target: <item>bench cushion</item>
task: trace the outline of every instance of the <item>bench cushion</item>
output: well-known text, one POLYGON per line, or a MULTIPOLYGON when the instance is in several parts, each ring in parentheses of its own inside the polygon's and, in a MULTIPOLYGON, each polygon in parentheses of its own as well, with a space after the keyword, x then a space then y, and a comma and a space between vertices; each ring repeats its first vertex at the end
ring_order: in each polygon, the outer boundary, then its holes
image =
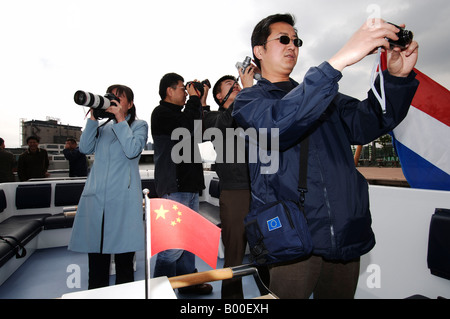
POLYGON ((59 184, 59 183, 55 185, 55 207, 66 206, 71 206, 78 205, 80 198, 84 188, 85 183, 69 183, 59 184))
POLYGON ((200 202, 199 205, 199 214, 206 218, 207 219, 216 226, 221 227, 220 212, 220 208, 207 202, 200 202))
POLYGON ((209 186, 209 193, 211 196, 215 198, 219 198, 220 196, 220 187, 219 180, 217 179, 212 179, 209 186))
POLYGON ((7 203, 5 194, 3 189, 1 189, 0 192, 0 213, 4 211, 7 207, 7 203))
POLYGON ((63 213, 59 214, 56 214, 45 218, 44 223, 44 230, 55 229, 66 228, 70 228, 73 226, 75 215, 71 215, 67 216, 63 213))
POLYGON ((16 189, 16 206, 18 210, 22 209, 45 208, 50 207, 51 201, 51 194, 52 190, 51 188, 51 184, 28 184, 26 185, 18 185, 16 189))
POLYGON ((45 217, 52 216, 49 214, 37 214, 35 215, 24 215, 11 217, 0 223, 0 236, 4 236, 9 242, 13 244, 12 246, 4 241, 0 239, 0 267, 12 257, 13 257, 19 248, 18 241, 23 247, 36 236, 42 229, 45 217))

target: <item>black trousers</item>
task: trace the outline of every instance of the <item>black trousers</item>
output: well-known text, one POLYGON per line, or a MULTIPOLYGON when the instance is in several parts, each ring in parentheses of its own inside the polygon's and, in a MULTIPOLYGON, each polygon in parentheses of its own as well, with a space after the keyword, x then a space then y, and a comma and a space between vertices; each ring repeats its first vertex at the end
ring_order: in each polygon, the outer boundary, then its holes
MULTIPOLYGON (((109 286, 109 280, 111 256, 110 254, 93 253, 88 253, 89 265, 89 272, 88 289, 94 289, 109 286)), ((133 264, 134 252, 128 252, 130 253, 115 254, 114 256, 116 273, 116 279, 115 284, 120 284, 134 281, 134 273, 133 264)))

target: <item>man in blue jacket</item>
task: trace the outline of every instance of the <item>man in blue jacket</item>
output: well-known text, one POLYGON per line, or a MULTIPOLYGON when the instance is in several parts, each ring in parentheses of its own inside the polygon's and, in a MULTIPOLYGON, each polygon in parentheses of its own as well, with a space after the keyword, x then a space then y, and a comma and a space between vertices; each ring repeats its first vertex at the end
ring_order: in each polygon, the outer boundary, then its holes
POLYGON ((263 78, 255 86, 242 90, 235 100, 233 116, 243 128, 268 129, 279 128, 279 157, 279 167, 275 174, 262 174, 266 165, 259 160, 249 164, 252 195, 252 209, 277 200, 298 200, 300 140, 309 137, 307 188, 305 210, 314 245, 313 255, 305 259, 272 265, 270 269, 270 289, 281 298, 309 298, 313 293, 315 298, 354 298, 360 267, 360 256, 370 251, 375 245, 375 238, 372 231, 367 182, 354 166, 351 145, 364 145, 393 129, 406 115, 418 85, 413 69, 418 57, 418 44, 414 41, 405 49, 391 48, 387 39, 397 40, 398 28, 379 19, 370 20, 362 26, 339 52, 329 60, 309 70, 300 84, 289 77, 296 64, 301 43, 294 25, 294 17, 288 14, 270 16, 262 20, 255 28, 252 35, 252 45, 255 62, 261 70, 263 78), (341 71, 346 67, 354 64, 375 51, 379 46, 388 53, 388 70, 384 72, 384 86, 386 94, 386 113, 383 112, 374 94, 370 91, 366 100, 360 101, 338 92, 338 82, 342 76, 341 71))

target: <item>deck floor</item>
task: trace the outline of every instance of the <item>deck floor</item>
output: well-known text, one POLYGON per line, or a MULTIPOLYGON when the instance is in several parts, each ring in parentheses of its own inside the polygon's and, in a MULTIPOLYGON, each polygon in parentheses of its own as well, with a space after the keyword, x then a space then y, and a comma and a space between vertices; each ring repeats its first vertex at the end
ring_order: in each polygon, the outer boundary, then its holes
MULTIPOLYGON (((88 289, 87 288, 88 269, 87 264, 88 259, 87 254, 83 254, 70 251, 65 247, 38 250, 32 254, 26 262, 10 277, 0 287, 0 299, 48 299, 59 298, 64 294, 88 289), (73 271, 71 265, 76 265, 80 267, 81 281, 81 288, 70 288, 70 277, 73 271), (69 278, 69 286, 67 283, 69 278)), ((254 298, 259 296, 259 291, 252 276, 243 277, 244 298, 247 299, 254 298)), ((136 264, 135 281, 141 280, 145 280, 145 256, 143 251, 136 253, 136 264)), ((212 294, 204 296, 198 296, 192 295, 182 296, 177 294, 178 298, 201 299, 221 299, 221 282, 212 282, 213 290, 212 294)), ((196 266, 199 272, 212 269, 200 259, 196 257, 196 266)), ((223 267, 223 259, 218 258, 217 267, 218 269, 223 267)), ((151 260, 151 271, 153 271, 154 265, 156 259, 154 256, 151 260)), ((114 284, 115 277, 113 274, 110 278, 110 285, 114 284)))

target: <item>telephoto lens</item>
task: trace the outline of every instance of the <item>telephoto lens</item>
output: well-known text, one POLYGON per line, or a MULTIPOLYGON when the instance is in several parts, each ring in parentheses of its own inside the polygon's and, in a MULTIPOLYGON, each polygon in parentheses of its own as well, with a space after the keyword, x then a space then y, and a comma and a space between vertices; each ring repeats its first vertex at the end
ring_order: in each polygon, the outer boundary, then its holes
POLYGON ((107 109, 111 104, 109 99, 102 96, 98 95, 88 92, 79 90, 74 95, 74 100, 76 104, 88 107, 95 109, 107 109))
POLYGON ((89 92, 78 90, 74 95, 74 100, 76 104, 92 108, 93 113, 95 118, 98 119, 108 118, 113 119, 115 118, 114 114, 104 111, 111 106, 111 101, 116 101, 120 104, 120 100, 117 97, 110 93, 107 93, 104 97, 99 95, 94 94, 89 92))

